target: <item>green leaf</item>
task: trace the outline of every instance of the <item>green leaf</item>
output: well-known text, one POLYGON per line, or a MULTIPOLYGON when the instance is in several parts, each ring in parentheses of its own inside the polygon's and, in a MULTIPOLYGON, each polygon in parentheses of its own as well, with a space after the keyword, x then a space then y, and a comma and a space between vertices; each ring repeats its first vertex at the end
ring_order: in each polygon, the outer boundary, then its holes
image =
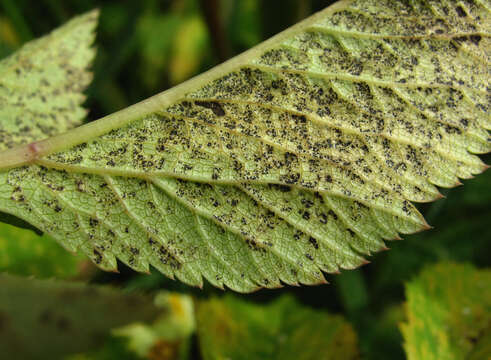
MULTIPOLYGON (((419 276, 406 285, 407 305, 407 323, 402 324, 401 328, 405 341, 405 349, 409 360, 424 359, 468 359, 471 353, 477 354, 485 352, 486 346, 489 350, 489 336, 491 328, 491 270, 478 270, 470 265, 462 265, 451 263, 442 263, 425 269, 419 276)), ((486 356, 474 358, 484 359, 486 356)))
POLYGON ((13 54, 0 62, 0 150, 46 138, 65 131, 81 124, 87 112, 79 105, 86 99, 82 93, 91 80, 93 76, 87 70, 96 52, 90 47, 94 39, 93 31, 97 21, 98 11, 93 11, 71 21, 49 35, 29 43, 13 54))
POLYGON ((366 262, 365 256, 385 248, 385 241, 429 227, 411 202, 427 202, 441 197, 436 186, 450 187, 486 169, 476 153, 486 153, 491 149, 489 105, 490 6, 481 0, 464 3, 415 1, 411 2, 358 0, 338 3, 235 58, 191 80, 122 111, 64 134, 0 153, 0 209, 31 222, 73 250, 81 250, 103 269, 115 270, 117 258, 137 271, 147 271, 150 264, 172 278, 200 287, 204 277, 214 285, 244 292, 263 287, 278 287, 284 284, 317 284, 325 282, 323 273, 354 268, 366 262))
POLYGON ((216 298, 199 303, 197 313, 198 335, 201 351, 204 359, 288 359, 358 359, 357 338, 353 328, 341 316, 331 315, 325 312, 312 310, 300 304, 290 296, 284 296, 269 304, 255 304, 230 296, 226 296, 220 299, 216 298))
POLYGON ((206 25, 199 15, 190 16, 183 20, 176 32, 174 41, 172 54, 169 65, 170 77, 171 84, 177 84, 187 79, 196 73, 203 61, 204 54, 203 50, 210 46, 206 25))
POLYGON ((154 305, 152 297, 133 294, 125 294, 114 289, 97 286, 89 286, 78 283, 47 280, 37 280, 0 274, 0 316, 2 327, 2 336, 0 340, 0 353, 11 359, 57 359, 72 353, 91 350, 103 344, 111 329, 139 321, 149 321, 155 319, 161 311, 154 305))
POLYGON ((0 223, 0 272, 7 272, 11 274, 26 275, 26 276, 33 275, 39 278, 51 277, 66 278, 73 277, 79 274, 86 257, 81 255, 77 256, 67 252, 52 238, 46 235, 40 236, 29 230, 21 229, 4 223, 0 223))

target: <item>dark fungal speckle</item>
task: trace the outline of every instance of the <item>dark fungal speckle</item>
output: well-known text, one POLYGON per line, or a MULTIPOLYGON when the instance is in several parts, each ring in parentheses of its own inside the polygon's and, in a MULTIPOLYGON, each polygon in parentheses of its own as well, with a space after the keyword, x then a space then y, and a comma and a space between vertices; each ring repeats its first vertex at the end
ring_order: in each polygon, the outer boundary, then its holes
POLYGON ((211 110, 215 115, 220 117, 225 115, 226 114, 223 108, 220 103, 216 102, 202 101, 195 101, 195 104, 199 106, 204 107, 211 110))
POLYGON ((455 9, 459 17, 466 17, 467 15, 467 14, 464 9, 463 9, 461 5, 458 5, 455 9))

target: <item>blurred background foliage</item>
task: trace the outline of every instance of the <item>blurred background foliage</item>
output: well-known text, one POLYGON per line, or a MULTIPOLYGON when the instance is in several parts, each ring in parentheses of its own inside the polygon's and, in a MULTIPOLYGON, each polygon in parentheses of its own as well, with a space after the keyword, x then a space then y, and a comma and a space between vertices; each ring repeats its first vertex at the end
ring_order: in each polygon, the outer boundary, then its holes
MULTIPOLYGON (((436 263, 449 261, 472 264, 478 268, 490 267, 491 263, 491 171, 487 171, 459 188, 441 191, 447 197, 432 204, 423 204, 419 207, 427 220, 435 229, 387 244, 392 250, 373 255, 370 264, 355 271, 345 271, 338 275, 326 275, 330 285, 261 291, 246 295, 228 294, 223 300, 223 292, 207 285, 202 289, 194 289, 168 279, 155 271, 148 275, 136 274, 121 264, 119 274, 100 272, 83 258, 70 254, 47 236, 41 237, 28 230, 0 224, 0 271, 38 278, 61 278, 80 283, 117 286, 122 297, 129 293, 152 294, 152 299, 162 307, 162 315, 150 323, 133 323, 124 327, 96 334, 105 340, 104 345, 67 356, 71 359, 188 359, 237 358, 224 347, 228 342, 258 336, 266 347, 272 339, 295 342, 295 337, 302 341, 300 348, 313 344, 323 350, 322 332, 332 328, 324 324, 331 315, 350 328, 342 330, 352 335, 352 352, 344 352, 346 359, 357 358, 359 353, 363 359, 405 359, 405 354, 399 324, 405 320, 405 284, 415 278, 423 268, 436 263), (194 308, 196 304, 198 325, 196 336, 194 308), (222 330, 224 339, 217 338, 217 327, 222 330), (172 292, 154 296, 161 289, 172 292), (302 327, 298 333, 291 332, 292 327, 302 327), (298 315, 293 318, 285 317, 285 312, 298 315), (218 319, 229 311, 230 318, 218 319), (277 326, 268 330, 268 324, 277 326)), ((317 0, 150 0, 128 1, 66 0, 0 0, 0 58, 7 56, 27 41, 45 34, 74 16, 97 7, 102 11, 96 41, 98 53, 93 69, 95 77, 88 91, 86 106, 90 111, 87 122, 123 108, 179 83, 245 50, 333 2, 317 0)), ((242 348, 262 358, 278 344, 270 344, 270 348, 258 348, 243 342, 242 348)), ((7 331, 4 325, 5 311, 23 314, 23 310, 2 305, 0 309, 0 335, 7 331)), ((4 285, 13 283, 11 278, 1 278, 0 299, 10 296, 4 285)), ((490 164, 491 157, 486 155, 483 160, 490 164)), ((491 348, 482 345, 484 353, 491 348)), ((347 346, 345 341, 338 346, 347 346)))

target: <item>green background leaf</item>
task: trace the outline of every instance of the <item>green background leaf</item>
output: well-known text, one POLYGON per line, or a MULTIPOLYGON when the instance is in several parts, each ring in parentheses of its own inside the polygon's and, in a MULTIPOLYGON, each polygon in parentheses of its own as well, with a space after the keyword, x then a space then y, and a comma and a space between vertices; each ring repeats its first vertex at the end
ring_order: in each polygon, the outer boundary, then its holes
MULTIPOLYGON (((426 269, 415 279, 408 283, 406 287, 407 299, 407 311, 408 321, 400 326, 405 340, 405 348, 409 360, 424 359, 461 359, 468 358, 476 344, 484 349, 476 349, 476 354, 485 353, 489 343, 489 334, 491 327, 491 272, 487 270, 478 270, 470 265, 461 265, 450 263, 442 263, 426 269)), ((482 359, 491 354, 488 352, 482 359)))
POLYGON ((25 276, 33 275, 39 278, 55 277, 58 278, 65 278, 76 277, 86 265, 86 257, 69 253, 64 249, 52 238, 46 235, 40 236, 30 230, 22 229, 6 224, 0 223, 0 271, 25 276))
POLYGON ((352 328, 342 317, 331 315, 325 312, 317 311, 304 307, 292 298, 286 296, 268 304, 256 304, 247 302, 231 296, 220 298, 213 298, 205 302, 200 303, 197 313, 198 333, 203 359, 306 359, 358 359, 357 338, 352 328))
POLYGON ((94 28, 97 21, 98 11, 93 11, 73 20, 49 35, 24 45, 21 49, 0 62, 0 124, 0 150, 46 138, 62 132, 81 124, 86 112, 80 105, 85 99, 82 93, 93 77, 87 69, 96 53, 91 47, 94 37, 94 28))
POLYGON ((135 294, 126 294, 111 288, 88 286, 83 284, 49 280, 38 280, 0 274, 0 314, 2 322, 2 336, 0 340, 0 351, 11 359, 55 359, 72 353, 90 350, 104 344, 104 340, 110 335, 109 330, 137 321, 151 321, 159 314, 159 309, 154 305, 151 297, 135 294))

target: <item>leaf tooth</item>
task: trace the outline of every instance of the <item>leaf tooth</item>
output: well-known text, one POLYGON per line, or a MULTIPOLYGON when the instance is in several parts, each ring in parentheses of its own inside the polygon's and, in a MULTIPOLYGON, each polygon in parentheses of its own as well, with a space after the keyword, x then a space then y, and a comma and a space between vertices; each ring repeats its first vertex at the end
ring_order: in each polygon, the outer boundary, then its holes
MULTIPOLYGON (((235 291, 244 291, 249 292, 258 287, 254 282, 254 273, 257 273, 257 267, 251 276, 245 276, 247 269, 238 260, 233 264, 221 248, 227 246, 221 242, 220 247, 214 246, 213 242, 219 242, 221 238, 226 236, 226 233, 221 233, 217 227, 217 225, 206 219, 196 214, 194 215, 196 230, 201 234, 203 240, 210 250, 210 254, 217 260, 213 263, 217 263, 221 265, 220 270, 214 272, 217 274, 210 281, 213 285, 213 281, 220 281, 218 288, 219 287, 223 289, 223 284, 235 291), (213 230, 213 234, 209 232, 213 230)), ((225 239, 229 241, 233 239, 225 239)))
MULTIPOLYGON (((232 246, 244 256, 244 254, 249 254, 250 250, 240 236, 235 233, 230 233, 224 232, 222 227, 213 220, 203 219, 200 218, 200 223, 202 227, 208 227, 211 231, 215 232, 215 240, 222 240, 225 244, 221 249, 220 254, 210 253, 210 249, 206 244, 196 243, 193 246, 200 249, 201 254, 197 260, 200 267, 204 268, 209 272, 205 277, 213 282, 217 283, 216 276, 223 277, 223 274, 215 271, 210 272, 208 263, 210 259, 210 255, 216 258, 215 255, 219 257, 223 256, 229 261, 239 265, 240 271, 240 281, 244 281, 248 278, 255 283, 259 283, 264 285, 264 279, 268 280, 267 286, 279 286, 279 279, 272 276, 274 273, 273 268, 267 266, 268 258, 272 255, 260 252, 263 256, 252 256, 251 260, 255 270, 242 268, 241 260, 237 259, 232 250, 227 248, 232 246), (269 270, 263 269, 268 268, 269 270)), ((195 215, 201 217, 204 213, 193 205, 191 202, 187 201, 181 196, 176 196, 177 186, 178 182, 174 179, 167 178, 152 178, 152 181, 161 196, 168 196, 183 205, 183 211, 189 211, 194 222, 195 215)), ((250 243, 250 247, 259 246, 257 243, 250 243)))
POLYGON ((319 265, 323 271, 330 272, 337 272, 339 267, 346 268, 351 268, 360 264, 363 259, 351 250, 351 249, 343 240, 342 230, 337 225, 335 220, 319 196, 312 195, 309 191, 301 191, 293 188, 270 185, 263 185, 241 184, 240 188, 257 201, 267 208, 274 212, 281 218, 288 222, 293 226, 310 237, 308 241, 315 250, 319 249, 321 256, 319 265))
POLYGON ((292 244, 289 240, 293 238, 293 229, 281 219, 277 218, 271 213, 253 201, 244 193, 235 187, 219 185, 200 185, 195 183, 170 179, 158 179, 157 183, 174 196, 184 203, 192 210, 213 221, 225 229, 240 236, 253 252, 259 255, 255 258, 271 263, 276 267, 297 269, 294 276, 290 276, 291 271, 286 275, 282 275, 281 280, 292 285, 299 281, 311 283, 321 281, 322 277, 319 271, 316 256, 312 253, 305 234, 298 235, 302 238, 292 244), (267 260, 271 255, 272 259, 267 260))

